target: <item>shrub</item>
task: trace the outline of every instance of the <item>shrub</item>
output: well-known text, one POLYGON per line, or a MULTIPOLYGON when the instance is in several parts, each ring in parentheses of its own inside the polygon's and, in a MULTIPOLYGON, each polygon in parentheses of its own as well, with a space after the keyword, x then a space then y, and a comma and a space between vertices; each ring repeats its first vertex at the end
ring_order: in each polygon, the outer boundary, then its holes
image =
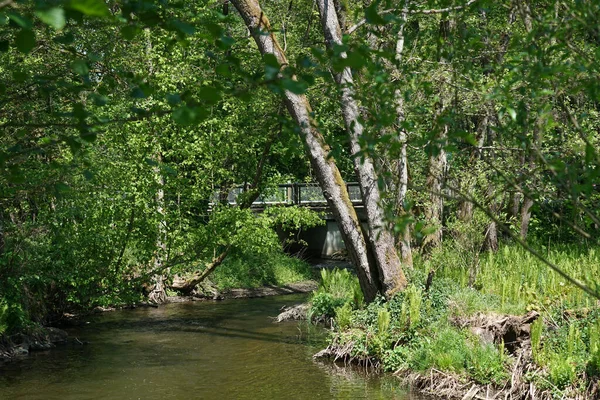
POLYGON ((321 281, 319 287, 313 294, 311 301, 311 307, 308 314, 309 319, 313 321, 325 318, 333 318, 339 315, 340 319, 335 323, 339 326, 350 326, 350 311, 361 306, 364 301, 358 280, 355 276, 345 269, 340 270, 336 269, 329 271, 324 268, 321 272, 321 281))
POLYGON ((480 344, 478 340, 470 346, 466 364, 467 370, 470 376, 477 382, 481 384, 493 383, 499 385, 509 377, 505 367, 506 359, 503 346, 497 347, 492 344, 480 344))

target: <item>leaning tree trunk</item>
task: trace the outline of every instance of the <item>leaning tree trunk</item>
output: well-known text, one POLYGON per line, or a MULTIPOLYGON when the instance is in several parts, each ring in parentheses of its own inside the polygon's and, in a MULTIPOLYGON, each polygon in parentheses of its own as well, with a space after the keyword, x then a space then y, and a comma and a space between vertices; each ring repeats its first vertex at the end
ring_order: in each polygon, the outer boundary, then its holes
MULTIPOLYGON (((346 129, 350 138, 350 148, 355 170, 360 186, 368 224, 368 241, 381 283, 383 293, 388 296, 405 288, 406 282, 396 250, 394 237, 387 228, 389 224, 385 221, 377 177, 372 159, 367 156, 361 157, 361 148, 359 142, 364 130, 363 126, 359 120, 359 108, 354 96, 352 70, 348 66, 334 76, 341 90, 341 109, 346 129)), ((317 5, 320 13, 322 27, 328 48, 332 48, 336 45, 342 45, 342 35, 338 17, 333 0, 317 0, 317 5)), ((341 57, 346 57, 344 52, 341 57)))
MULTIPOLYGON (((380 290, 378 279, 373 276, 370 266, 367 247, 358 218, 350 200, 347 189, 333 158, 329 156, 329 149, 311 117, 312 111, 306 96, 284 90, 283 99, 288 111, 299 127, 301 137, 305 144, 310 161, 326 200, 337 222, 348 251, 349 256, 356 269, 360 284, 366 300, 371 302, 380 290)), ((261 53, 274 55, 283 69, 288 65, 286 55, 272 32, 269 21, 256 0, 231 0, 243 18, 261 53)))

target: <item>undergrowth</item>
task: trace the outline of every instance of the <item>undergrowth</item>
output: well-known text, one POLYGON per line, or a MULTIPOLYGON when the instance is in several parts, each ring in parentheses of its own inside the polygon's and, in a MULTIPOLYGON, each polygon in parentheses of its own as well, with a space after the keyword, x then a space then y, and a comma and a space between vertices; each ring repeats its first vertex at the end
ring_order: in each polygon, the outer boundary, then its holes
MULTIPOLYGON (((524 366, 523 361, 507 351, 502 343, 489 343, 470 331, 468 326, 455 323, 480 314, 521 315, 534 309, 541 315, 530 327, 531 348, 527 347, 527 371, 522 371, 524 382, 532 384, 548 396, 559 398, 587 395, 600 377, 600 310, 596 301, 570 286, 545 266, 517 246, 504 246, 498 253, 482 254, 476 273, 449 250, 441 250, 428 261, 416 260, 415 268, 407 273, 410 283, 407 289, 388 301, 380 297, 367 306, 352 300, 358 279, 347 272, 324 272, 324 283, 313 296, 311 316, 325 314, 333 318, 333 325, 336 329, 329 346, 342 352, 345 360, 378 366, 387 371, 425 374, 433 370, 456 376, 459 381, 469 380, 482 385, 490 384, 499 388, 510 386, 514 365, 524 366), (433 283, 426 291, 427 273, 435 268, 433 283)), ((569 245, 545 249, 546 255, 572 276, 590 283, 600 275, 600 253, 594 249, 582 250, 569 245)))
POLYGON ((211 281, 221 290, 235 288, 254 288, 269 285, 283 285, 296 282, 303 281, 314 278, 312 269, 308 263, 304 261, 286 254, 279 250, 275 250, 265 255, 264 254, 258 255, 235 253, 228 257, 223 263, 214 273, 211 277, 211 281))

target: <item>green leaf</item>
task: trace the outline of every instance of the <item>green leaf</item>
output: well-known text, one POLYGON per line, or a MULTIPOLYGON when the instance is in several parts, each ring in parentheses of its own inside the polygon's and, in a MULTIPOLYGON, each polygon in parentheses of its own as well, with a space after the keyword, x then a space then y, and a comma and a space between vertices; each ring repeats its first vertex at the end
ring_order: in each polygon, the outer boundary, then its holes
POLYGON ((29 75, 27 72, 20 70, 16 70, 12 72, 13 79, 18 82, 23 82, 28 79, 29 75))
POLYGON ((8 16, 5 14, 0 14, 0 26, 3 26, 8 24, 10 20, 8 16))
POLYGON ((268 53, 264 55, 263 59, 265 63, 265 65, 275 68, 279 71, 280 65, 275 55, 268 53))
POLYGON ((359 69, 366 65, 367 60, 364 56, 357 52, 349 52, 348 54, 347 52, 347 57, 345 60, 345 64, 354 69, 359 69))
POLYGON ((280 66, 276 57, 272 54, 265 54, 263 58, 265 63, 265 77, 267 80, 271 80, 275 79, 279 72, 280 66))
POLYGON ((365 9, 365 17, 366 21, 370 24, 377 25, 382 25, 386 24, 386 21, 378 14, 377 9, 378 3, 379 2, 375 1, 365 9))
POLYGON ((172 19, 171 24, 175 30, 186 35, 193 35, 195 32, 195 28, 191 25, 181 21, 177 19, 172 19))
POLYGON ((28 53, 35 47, 36 41, 34 32, 28 29, 23 29, 17 34, 15 39, 17 48, 20 52, 24 53, 28 53))
POLYGON ((20 27, 26 29, 30 29, 33 25, 31 21, 27 18, 15 13, 12 12, 7 14, 10 20, 20 27))
POLYGON ((80 135, 81 139, 85 141, 85 142, 92 143, 96 141, 97 137, 97 134, 98 133, 86 131, 88 132, 82 132, 80 135))
POLYGON ((86 180, 90 181, 93 180, 94 176, 94 173, 88 170, 85 170, 83 173, 84 176, 86 180))
POLYGON ((89 16, 100 17, 105 17, 110 15, 110 13, 106 3, 102 0, 71 0, 69 4, 70 8, 79 11, 84 14, 89 16))
POLYGON ((229 64, 225 63, 221 63, 223 64, 219 64, 215 69, 215 72, 219 75, 223 76, 224 77, 230 77, 231 75, 230 67, 229 64))
POLYGON ((57 30, 61 30, 65 26, 66 22, 64 10, 62 8, 54 7, 47 10, 40 10, 35 13, 43 22, 57 30))
POLYGON ((596 158, 595 151, 594 147, 589 144, 591 143, 587 143, 585 149, 585 160, 587 164, 592 164, 595 158, 596 158))
POLYGON ((307 86, 305 83, 301 82, 288 78, 284 78, 281 82, 283 88, 295 94, 302 94, 306 92, 307 86))
POLYGON ((176 105, 180 103, 181 102, 181 98, 179 94, 175 93, 170 93, 172 94, 167 94, 167 97, 166 95, 167 100, 170 105, 176 105))
POLYGON ((195 109, 185 106, 181 106, 174 111, 172 115, 175 122, 181 125, 190 125, 195 121, 197 114, 195 109))
POLYGON ((55 41, 55 42, 67 45, 73 43, 74 39, 74 35, 70 32, 63 35, 57 37, 52 40, 55 41))
POLYGON ((109 100, 110 99, 106 96, 101 94, 95 93, 91 95, 91 96, 94 102, 94 104, 101 107, 107 104, 109 100))
POLYGON ((513 121, 516 121, 517 114, 515 109, 511 108, 512 107, 507 107, 507 111, 513 121))
POLYGON ((65 193, 70 191, 71 189, 68 185, 62 182, 60 182, 55 184, 55 188, 57 192, 61 193, 65 193))
POLYGON ((89 73, 89 68, 87 64, 84 60, 79 59, 72 61, 71 67, 74 72, 78 74, 78 75, 85 76, 89 73))
POLYGON ((222 96, 221 92, 217 89, 213 87, 209 86, 206 86, 201 88, 199 92, 198 97, 203 100, 207 103, 211 104, 215 104, 219 101, 221 100, 222 96))
POLYGON ((131 40, 135 38, 136 36, 140 31, 140 29, 136 26, 132 25, 128 25, 121 28, 121 35, 127 40, 131 40))
POLYGON ((5 52, 9 50, 9 41, 3 40, 4 41, 0 41, 0 52, 5 52))
POLYGON ((135 98, 142 99, 147 97, 145 93, 140 87, 137 87, 133 89, 131 93, 131 97, 135 98))

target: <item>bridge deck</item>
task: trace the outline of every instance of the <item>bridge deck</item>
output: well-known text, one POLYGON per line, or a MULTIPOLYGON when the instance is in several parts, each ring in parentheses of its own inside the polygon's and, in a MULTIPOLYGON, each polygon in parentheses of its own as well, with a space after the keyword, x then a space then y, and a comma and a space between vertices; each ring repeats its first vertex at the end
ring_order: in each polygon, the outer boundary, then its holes
MULTIPOLYGON (((327 203, 320 188, 317 184, 301 183, 291 183, 289 184, 282 184, 275 188, 268 191, 262 195, 252 204, 252 208, 263 208, 270 205, 295 205, 312 208, 327 209, 327 203)), ((362 198, 359 184, 354 182, 348 182, 346 185, 352 204, 356 206, 362 206, 362 198)), ((238 186, 230 190, 227 197, 228 204, 233 205, 237 204, 237 199, 245 190, 243 186, 238 186)), ((218 202, 219 194, 215 192, 210 203, 211 207, 218 202)))

